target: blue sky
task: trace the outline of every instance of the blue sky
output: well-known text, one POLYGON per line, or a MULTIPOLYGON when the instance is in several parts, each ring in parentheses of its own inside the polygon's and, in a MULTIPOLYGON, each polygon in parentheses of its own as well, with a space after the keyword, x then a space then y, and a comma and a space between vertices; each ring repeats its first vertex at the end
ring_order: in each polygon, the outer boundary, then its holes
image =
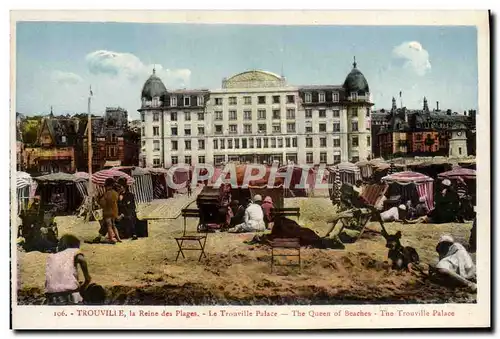
POLYGON ((220 88, 222 78, 250 69, 261 69, 277 73, 283 71, 291 85, 329 84, 342 84, 352 67, 353 55, 357 58, 358 66, 368 80, 376 108, 390 108, 392 97, 402 92, 403 105, 412 108, 421 108, 423 96, 427 96, 431 109, 439 100, 441 108, 450 108, 458 112, 477 107, 477 32, 474 27, 428 26, 287 26, 167 24, 30 22, 17 24, 17 90, 16 111, 29 115, 49 112, 52 105, 55 114, 87 111, 88 87, 92 85, 94 95, 92 111, 100 115, 108 105, 125 107, 133 118, 137 118, 142 86, 156 64, 157 72, 168 88, 220 88))

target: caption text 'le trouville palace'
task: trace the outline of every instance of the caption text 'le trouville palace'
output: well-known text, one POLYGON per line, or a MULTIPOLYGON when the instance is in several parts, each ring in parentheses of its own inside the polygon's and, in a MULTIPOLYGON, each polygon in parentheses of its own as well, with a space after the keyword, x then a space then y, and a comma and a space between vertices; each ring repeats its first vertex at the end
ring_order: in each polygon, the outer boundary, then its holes
POLYGON ((355 64, 342 85, 304 86, 289 86, 284 77, 268 72, 256 70, 240 73, 222 81, 222 88, 215 90, 183 90, 169 91, 154 71, 144 85, 142 90, 141 121, 141 139, 140 166, 168 167, 178 163, 196 164, 205 163, 215 165, 231 161, 271 164, 274 160, 284 164, 291 162, 298 164, 332 164, 347 161, 354 162, 368 158, 371 153, 370 112, 372 106, 368 82, 355 64))

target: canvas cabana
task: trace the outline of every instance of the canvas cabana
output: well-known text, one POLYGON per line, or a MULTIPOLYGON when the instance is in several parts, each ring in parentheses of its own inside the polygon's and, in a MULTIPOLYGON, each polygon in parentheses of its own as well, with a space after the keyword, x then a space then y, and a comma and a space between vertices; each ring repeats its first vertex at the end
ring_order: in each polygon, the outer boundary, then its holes
POLYGON ((108 170, 103 170, 93 173, 91 180, 93 189, 94 196, 98 196, 103 193, 105 189, 104 187, 106 179, 111 178, 117 180, 122 177, 126 179, 129 186, 133 184, 135 180, 131 176, 124 172, 113 169, 106 169, 108 170))
POLYGON ((356 181, 361 180, 361 173, 359 167, 352 163, 345 162, 334 166, 328 167, 327 169, 329 173, 328 180, 329 187, 329 192, 330 198, 334 201, 340 201, 341 188, 343 184, 349 184, 354 185, 356 181))
POLYGON ((168 170, 164 168, 147 168, 147 169, 151 175, 151 177, 153 188, 153 199, 167 199, 172 197, 173 193, 172 189, 168 186, 167 181, 168 170))
POLYGON ((389 193, 391 197, 397 196, 399 197, 397 203, 406 203, 406 201, 410 200, 415 203, 420 197, 425 197, 427 206, 430 211, 434 208, 434 192, 433 185, 434 181, 432 178, 421 173, 408 171, 401 172, 398 172, 381 178, 383 182, 389 184, 389 193))
POLYGON ((18 201, 17 208, 17 214, 19 215, 22 210, 26 210, 28 208, 30 199, 33 197, 36 189, 36 182, 32 179, 31 175, 25 172, 20 172, 20 171, 16 173, 16 185, 17 203, 18 201))
POLYGON ((136 203, 142 203, 151 202, 153 199, 153 188, 152 177, 149 171, 145 169, 139 167, 135 167, 131 172, 134 182, 131 186, 130 190, 135 196, 136 203))
POLYGON ((461 178, 465 180, 476 180, 476 172, 474 169, 464 168, 456 168, 449 171, 443 172, 438 174, 438 178, 441 179, 454 179, 461 178))
POLYGON ((55 173, 33 178, 38 184, 36 191, 36 194, 40 196, 42 206, 45 205, 57 204, 58 211, 68 213, 76 211, 81 205, 85 197, 81 194, 81 190, 77 187, 86 185, 86 181, 84 179, 78 178, 75 175, 66 173, 55 173), (56 203, 52 200, 54 196, 60 196, 61 200, 56 203))

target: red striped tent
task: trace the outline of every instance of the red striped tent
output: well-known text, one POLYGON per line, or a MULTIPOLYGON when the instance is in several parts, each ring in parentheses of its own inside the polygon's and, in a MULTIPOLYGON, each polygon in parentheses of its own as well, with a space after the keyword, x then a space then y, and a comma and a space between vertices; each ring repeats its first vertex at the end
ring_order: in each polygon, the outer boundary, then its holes
POLYGON ((404 171, 402 172, 397 172, 382 178, 382 181, 391 185, 395 184, 401 187, 401 202, 404 203, 409 200, 413 200, 412 198, 415 194, 419 197, 425 197, 427 206, 431 211, 434 207, 434 199, 433 180, 432 178, 420 173, 408 171, 404 171))
POLYGON ((464 168, 454 168, 456 169, 438 174, 438 178, 443 179, 447 178, 448 179, 455 179, 459 178, 466 179, 470 179, 472 180, 476 179, 476 172, 474 169, 464 168))
POLYGON ((106 179, 111 178, 117 180, 117 179, 122 177, 126 179, 128 185, 132 185, 134 183, 134 179, 129 175, 121 171, 113 169, 108 169, 106 170, 102 170, 97 172, 92 175, 92 183, 93 183, 98 186, 104 186, 106 179))

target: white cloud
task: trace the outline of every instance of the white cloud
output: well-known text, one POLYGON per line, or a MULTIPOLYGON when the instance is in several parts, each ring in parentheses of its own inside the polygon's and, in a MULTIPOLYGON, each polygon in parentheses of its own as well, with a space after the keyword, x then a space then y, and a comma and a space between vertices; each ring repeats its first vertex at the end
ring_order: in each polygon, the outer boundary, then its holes
POLYGON ((156 69, 156 73, 164 82, 167 87, 172 86, 178 86, 183 87, 188 86, 191 74, 190 69, 164 69, 161 64, 149 65, 144 64, 137 56, 129 53, 123 53, 104 50, 100 50, 89 53, 86 57, 87 67, 91 73, 96 75, 103 74, 127 79, 131 81, 146 79, 151 73, 154 67, 156 69))
POLYGON ((402 59, 406 60, 405 67, 412 69, 417 75, 422 76, 426 74, 431 68, 431 64, 429 59, 429 55, 428 51, 424 49, 420 43, 416 41, 410 42, 405 42, 394 48, 392 53, 395 58, 402 59))
POLYGON ((82 82, 83 80, 80 76, 74 73, 70 72, 65 72, 57 70, 52 72, 51 76, 54 82, 58 83, 59 84, 68 84, 72 85, 77 84, 82 82))

